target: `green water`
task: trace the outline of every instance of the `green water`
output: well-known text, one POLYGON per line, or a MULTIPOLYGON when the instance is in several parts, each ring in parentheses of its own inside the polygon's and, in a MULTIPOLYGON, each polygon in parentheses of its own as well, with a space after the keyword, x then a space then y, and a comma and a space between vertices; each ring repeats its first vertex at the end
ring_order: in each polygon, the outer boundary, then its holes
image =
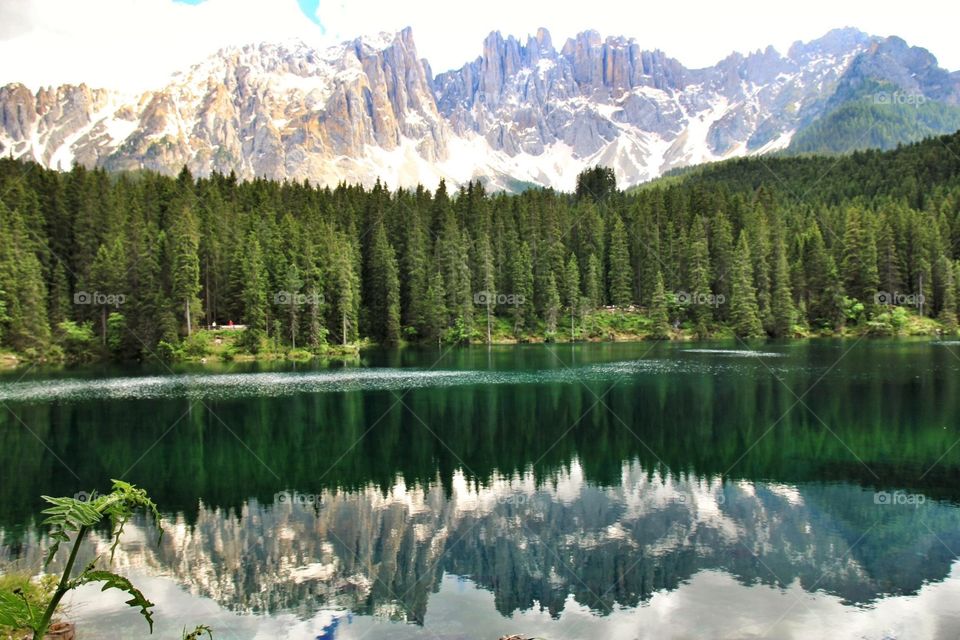
MULTIPOLYGON (((367 352, 360 366, 329 368, 257 366, 7 372, 0 379, 0 562, 36 571, 45 543, 37 524, 40 494, 69 495, 106 487, 117 476, 148 488, 166 516, 165 537, 155 546, 153 529, 136 522, 117 559, 118 567, 137 578, 158 606, 156 638, 176 637, 181 627, 206 621, 221 638, 495 638, 510 633, 549 638, 745 637, 957 638, 960 634, 960 562, 960 347, 960 343, 853 341, 761 343, 753 353, 729 343, 568 345, 367 352)), ((146 627, 93 590, 78 594, 73 616, 90 637, 144 638, 146 627)), ((108 539, 99 531, 84 549, 86 559, 104 551, 108 539)))

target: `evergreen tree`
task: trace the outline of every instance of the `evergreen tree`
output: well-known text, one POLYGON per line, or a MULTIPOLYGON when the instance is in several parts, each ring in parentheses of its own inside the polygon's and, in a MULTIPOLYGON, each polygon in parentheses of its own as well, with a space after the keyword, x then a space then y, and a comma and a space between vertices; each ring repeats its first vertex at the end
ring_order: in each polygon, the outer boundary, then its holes
POLYGON ((65 320, 69 319, 72 315, 69 281, 65 270, 60 260, 55 260, 52 270, 51 282, 48 293, 49 298, 48 305, 48 315, 51 326, 55 327, 65 320))
POLYGON ((242 278, 243 286, 242 298, 243 302, 243 317, 246 328, 243 335, 243 341, 246 347, 255 352, 259 349, 261 341, 267 330, 267 275, 260 243, 254 232, 250 232, 247 237, 244 254, 246 258, 242 264, 243 274, 242 278))
POLYGON ((306 308, 301 312, 306 314, 305 320, 307 335, 307 343, 312 350, 317 350, 326 344, 327 329, 324 325, 323 316, 325 304, 323 268, 315 256, 313 242, 308 239, 304 241, 303 252, 303 261, 305 266, 303 273, 303 290, 306 296, 306 308))
POLYGON ((469 253, 466 239, 462 232, 452 211, 448 210, 445 215, 440 236, 436 245, 437 263, 444 277, 444 286, 447 297, 446 307, 451 316, 451 323, 459 320, 467 327, 472 327, 473 311, 473 301, 471 287, 471 273, 469 265, 469 253))
POLYGON ((580 173, 577 177, 576 188, 576 198, 589 198, 595 201, 605 201, 617 192, 616 178, 613 169, 598 165, 580 173))
POLYGON ((933 281, 934 281, 931 264, 926 257, 921 257, 917 262, 917 278, 914 289, 918 303, 919 311, 920 315, 929 315, 930 311, 935 306, 930 303, 934 300, 933 289, 933 281))
POLYGON ((937 262, 936 269, 937 282, 936 291, 936 303, 938 311, 937 317, 947 331, 954 333, 957 328, 957 305, 956 284, 954 276, 954 265, 946 255, 941 255, 937 262))
POLYGON ((68 195, 72 234, 72 241, 70 260, 73 274, 81 281, 85 280, 103 238, 101 234, 106 230, 100 199, 101 194, 95 172, 88 173, 85 169, 75 167, 68 181, 68 195))
POLYGON ((198 296, 200 289, 199 235, 195 218, 190 208, 185 206, 175 218, 172 228, 171 296, 182 311, 186 335, 192 335, 193 319, 200 307, 198 296))
POLYGON ((533 293, 533 281, 532 260, 529 246, 526 242, 522 242, 519 249, 514 258, 511 270, 511 291, 509 295, 512 296, 513 302, 510 308, 510 312, 513 318, 513 330, 515 335, 519 336, 522 332, 533 328, 533 309, 532 305, 533 293))
POLYGON ((335 239, 336 247, 332 263, 332 273, 329 281, 332 293, 328 298, 333 301, 331 305, 332 319, 331 326, 336 328, 339 334, 341 344, 345 346, 358 338, 359 292, 359 278, 353 262, 353 249, 349 242, 335 239))
POLYGON ((750 248, 746 235, 741 233, 734 256, 731 290, 730 314, 732 327, 736 335, 742 338, 760 337, 764 334, 753 279, 753 267, 751 260, 750 248))
POLYGON ((384 225, 380 223, 374 232, 370 250, 369 271, 371 297, 369 301, 371 336, 384 344, 397 344, 400 339, 400 297, 398 271, 394 250, 387 239, 384 225))
POLYGON ((544 316, 544 320, 546 324, 546 331, 547 335, 552 335, 556 333, 557 329, 557 321, 560 310, 561 302, 559 293, 556 282, 555 276, 551 273, 548 278, 546 293, 546 304, 544 316))
POLYGON ((580 272, 575 253, 574 255, 572 252, 566 266, 564 282, 564 302, 570 314, 570 339, 573 340, 575 335, 575 318, 581 294, 580 289, 580 272))
POLYGON ((819 227, 816 223, 811 223, 806 235, 806 243, 804 249, 805 280, 807 285, 805 297, 808 316, 811 325, 837 330, 843 322, 843 311, 842 307, 843 289, 834 260, 827 251, 819 227))
POLYGON ((709 251, 706 230, 701 216, 695 216, 688 238, 687 273, 687 287, 690 298, 690 316, 699 337, 705 337, 708 333, 708 326, 712 316, 710 303, 711 297, 710 281, 711 275, 709 251))
POLYGON ((880 233, 877 239, 878 267, 879 286, 884 291, 891 295, 904 290, 901 275, 900 261, 896 244, 896 237, 891 225, 888 220, 881 226, 880 233))
POLYGON ((774 257, 773 288, 771 302, 771 311, 773 320, 772 327, 772 332, 775 337, 785 337, 790 335, 796 320, 796 309, 793 302, 790 280, 790 272, 785 247, 781 234, 777 233, 774 244, 774 257))
MULTIPOLYGON (((771 250, 770 241, 770 229, 764 208, 756 205, 749 219, 749 248, 753 263, 754 285, 761 324, 765 326, 772 324, 771 305, 771 280, 769 255, 771 250)), ((759 194, 758 200, 762 198, 764 194, 759 194)))
POLYGON ((113 357, 118 357, 122 355, 127 327, 126 322, 126 318, 121 312, 111 312, 107 319, 107 323, 106 340, 105 345, 113 357))
POLYGON ((652 327, 651 336, 657 339, 669 339, 671 332, 671 328, 669 320, 668 303, 668 299, 662 275, 658 272, 651 300, 650 311, 650 316, 652 327))
POLYGON ((602 286, 600 261, 595 253, 591 253, 588 259, 585 280, 585 296, 591 309, 595 309, 599 307, 603 304, 602 293, 602 286))
POLYGON ((100 322, 101 342, 103 346, 107 346, 107 321, 109 313, 117 311, 120 305, 125 302, 124 283, 126 258, 120 238, 116 238, 113 242, 100 246, 89 271, 89 280, 86 293, 90 303, 100 310, 100 322))
POLYGON ((496 290, 494 258, 492 248, 488 238, 485 234, 480 240, 479 263, 479 279, 480 288, 485 294, 484 304, 486 331, 486 344, 492 344, 492 325, 496 302, 496 290))
POLYGON ((879 282, 877 270, 877 254, 875 241, 870 229, 864 227, 861 212, 858 207, 851 207, 847 212, 846 227, 843 240, 843 259, 842 268, 846 290, 849 295, 866 304, 873 304, 879 282))
POLYGON ((49 345, 50 333, 47 316, 47 292, 42 272, 42 265, 33 251, 23 219, 16 210, 10 211, 0 200, 0 291, 5 292, 4 305, 7 319, 4 333, 7 344, 18 350, 32 350, 43 353, 49 345))
POLYGON ((295 262, 290 262, 285 274, 283 295, 286 300, 286 313, 287 333, 292 348, 296 349, 300 329, 299 325, 300 317, 300 305, 306 303, 306 296, 301 296, 301 290, 303 283, 299 270, 295 262))
MULTIPOLYGON (((717 296, 725 301, 729 301, 731 297, 731 274, 734 250, 734 245, 732 227, 726 215, 722 211, 717 213, 711 225, 710 248, 712 271, 712 289, 717 296)), ((717 307, 718 318, 725 321, 728 317, 728 306, 724 304, 717 307)))
POLYGON ((960 315, 960 260, 956 260, 954 263, 954 272, 955 294, 957 303, 953 309, 960 315))
POLYGON ((9 322, 9 317, 6 313, 6 306, 5 299, 6 295, 4 291, 0 288, 0 344, 3 344, 4 333, 4 328, 7 322, 9 322))
POLYGON ((430 278, 425 298, 424 319, 425 335, 426 339, 435 340, 439 344, 447 327, 446 293, 444 287, 442 274, 438 271, 430 278))
POLYGON ((615 215, 614 224, 611 231, 609 257, 609 298, 611 303, 619 307, 626 307, 630 305, 633 297, 632 292, 633 275, 628 248, 625 228, 619 216, 615 215))
POLYGON ((131 352, 136 354, 151 355, 153 349, 161 339, 174 339, 176 332, 175 325, 169 332, 165 326, 165 320, 169 315, 168 311, 169 301, 161 284, 162 265, 161 261, 163 234, 151 226, 144 224, 142 220, 136 220, 134 224, 133 237, 127 270, 129 277, 129 289, 131 293, 130 307, 127 311, 130 317, 127 325, 131 352))
POLYGON ((649 216, 645 216, 641 219, 640 228, 636 230, 641 239, 640 243, 640 304, 652 304, 652 296, 656 286, 657 277, 663 278, 660 268, 661 261, 659 221, 652 212, 649 216))
POLYGON ((401 305, 404 311, 403 320, 405 325, 415 327, 422 335, 425 324, 424 294, 428 284, 427 235, 418 209, 412 209, 407 217, 406 224, 403 225, 404 241, 404 251, 401 257, 402 287, 401 305))
POLYGON ((209 326, 216 320, 223 276, 222 248, 224 235, 221 231, 227 224, 224 208, 225 208, 218 185, 214 182, 204 184, 201 191, 203 198, 198 223, 200 232, 198 249, 201 269, 203 309, 205 323, 209 326))

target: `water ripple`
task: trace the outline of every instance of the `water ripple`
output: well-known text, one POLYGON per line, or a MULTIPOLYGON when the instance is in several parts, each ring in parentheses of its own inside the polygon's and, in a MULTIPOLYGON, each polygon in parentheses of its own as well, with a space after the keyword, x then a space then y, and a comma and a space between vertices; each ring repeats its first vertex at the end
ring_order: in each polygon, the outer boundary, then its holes
POLYGON ((694 348, 692 349, 683 349, 680 353, 688 354, 692 353, 701 354, 706 354, 721 355, 731 357, 783 357, 785 354, 774 352, 769 352, 750 350, 718 349, 694 348))
POLYGON ((565 368, 523 371, 471 370, 437 370, 386 368, 350 369, 331 371, 224 374, 189 374, 136 377, 44 379, 0 384, 0 401, 23 402, 106 399, 111 400, 166 398, 223 399, 259 396, 266 397, 286 396, 305 393, 330 393, 354 391, 383 391, 475 385, 529 385, 549 383, 612 382, 650 374, 719 374, 738 365, 661 359, 622 361, 565 368))

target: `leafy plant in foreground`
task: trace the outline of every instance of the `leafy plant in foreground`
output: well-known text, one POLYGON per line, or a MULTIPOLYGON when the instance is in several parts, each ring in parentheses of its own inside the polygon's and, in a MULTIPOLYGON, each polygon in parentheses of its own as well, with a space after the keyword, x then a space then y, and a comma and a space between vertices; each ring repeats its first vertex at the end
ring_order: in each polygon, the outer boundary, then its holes
MULTIPOLYGON (((37 608, 20 588, 13 591, 0 591, 0 626, 32 630, 34 640, 41 640, 49 629, 55 613, 62 599, 69 591, 90 583, 104 583, 101 591, 119 589, 132 597, 125 603, 140 610, 152 633, 153 628, 152 609, 154 605, 125 577, 107 570, 97 568, 99 557, 88 563, 78 575, 71 577, 80 546, 87 533, 106 518, 110 521, 113 541, 110 551, 111 563, 126 522, 137 511, 142 511, 159 524, 160 516, 156 506, 144 490, 119 480, 113 480, 113 489, 110 494, 100 495, 93 494, 87 501, 75 498, 42 496, 44 500, 52 505, 42 512, 46 517, 42 524, 49 526, 52 543, 44 562, 45 567, 49 565, 62 544, 71 544, 71 533, 73 538, 68 559, 55 589, 45 605, 37 608)), ((210 630, 197 628, 201 632, 210 630)))

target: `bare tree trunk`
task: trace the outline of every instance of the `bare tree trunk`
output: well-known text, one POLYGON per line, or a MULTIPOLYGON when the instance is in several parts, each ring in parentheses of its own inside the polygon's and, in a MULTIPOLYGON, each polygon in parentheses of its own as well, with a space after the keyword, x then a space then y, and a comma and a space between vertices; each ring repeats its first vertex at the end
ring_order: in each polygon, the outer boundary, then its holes
POLYGON ((291 334, 291 343, 292 349, 296 349, 296 313, 291 306, 291 324, 290 328, 291 334))
POLYGON ((491 321, 490 306, 489 301, 486 306, 487 318, 487 344, 490 345, 492 341, 491 336, 491 321))
POLYGON ((210 288, 210 275, 209 260, 206 260, 205 281, 205 286, 204 290, 205 298, 205 315, 206 323, 208 327, 211 325, 211 311, 210 288))

